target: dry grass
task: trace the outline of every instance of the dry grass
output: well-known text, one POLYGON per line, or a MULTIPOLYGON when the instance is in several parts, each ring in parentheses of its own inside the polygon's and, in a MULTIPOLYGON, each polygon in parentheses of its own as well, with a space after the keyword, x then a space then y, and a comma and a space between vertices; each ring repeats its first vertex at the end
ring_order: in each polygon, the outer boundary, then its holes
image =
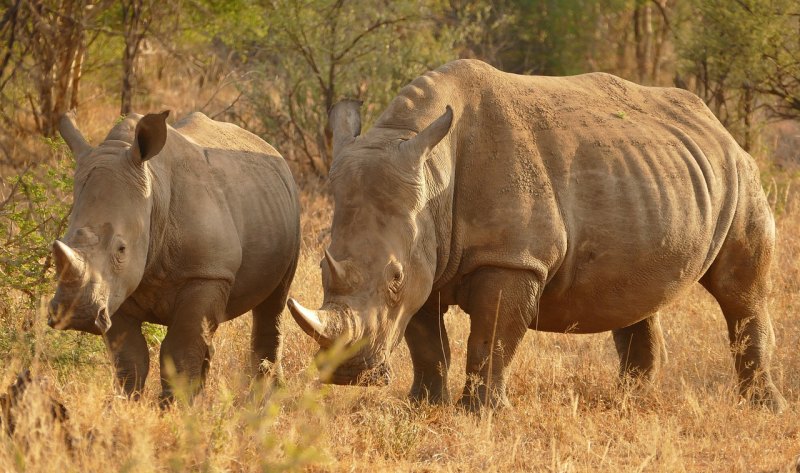
MULTIPOLYGON (((477 417, 452 407, 412 406, 404 399, 411 380, 410 359, 404 346, 391 359, 396 377, 388 388, 319 387, 308 367, 316 347, 286 316, 284 362, 288 384, 261 403, 245 377, 249 324, 248 315, 221 327, 215 338, 216 356, 206 391, 192 406, 180 405, 164 413, 155 406, 158 390, 157 349, 152 350, 152 370, 143 402, 131 402, 114 396, 110 367, 102 356, 94 356, 95 364, 68 369, 49 363, 34 364, 34 373, 51 379, 49 388, 69 409, 70 418, 64 427, 73 439, 72 450, 65 446, 60 428, 47 421, 40 391, 32 390, 20 412, 20 424, 14 437, 0 436, 0 471, 246 471, 304 467, 314 471, 739 471, 743 472, 794 471, 793 461, 800 452, 800 370, 800 328, 795 313, 800 300, 800 241, 795 236, 800 228, 800 212, 790 209, 779 218, 779 259, 771 308, 779 342, 774 356, 776 380, 791 406, 780 416, 741 404, 737 398, 722 316, 714 300, 699 287, 662 313, 670 358, 650 392, 625 392, 616 385, 617 360, 609 335, 558 335, 529 332, 514 363, 508 391, 514 408, 477 417)), ((330 219, 330 203, 316 183, 308 183, 304 196, 302 260, 292 292, 310 305, 321 302, 318 262, 330 219)), ((450 390, 456 394, 463 385, 468 318, 461 311, 453 310, 445 317, 453 349, 450 390)), ((18 353, 3 356, 0 381, 8 384, 24 358, 18 353)), ((54 337, 38 320, 33 329, 45 354, 54 337)))
MULTIPOLYGON (((796 316, 800 303, 800 213, 796 196, 776 190, 771 198, 778 211, 779 244, 771 309, 778 339, 773 363, 776 382, 790 404, 780 416, 740 403, 734 391, 734 376, 723 317, 715 301, 698 287, 661 313, 670 357, 649 393, 620 390, 616 381, 618 362, 610 335, 563 335, 529 332, 513 363, 508 392, 513 408, 478 417, 449 406, 411 406, 405 396, 412 380, 408 350, 402 345, 391 359, 396 377, 388 388, 320 387, 310 366, 317 345, 284 314, 284 364, 287 385, 261 400, 261 388, 250 386, 246 375, 250 320, 248 315, 221 326, 214 339, 216 353, 206 390, 191 406, 182 403, 165 412, 156 407, 159 386, 158 348, 151 349, 151 370, 143 400, 137 404, 115 396, 110 365, 96 337, 51 331, 37 313, 21 310, 10 296, 0 306, 0 324, 17 338, 0 346, 0 386, 8 386, 18 371, 30 365, 35 375, 50 379, 46 386, 32 388, 17 411, 18 425, 14 437, 0 433, 0 471, 249 471, 305 468, 312 471, 629 471, 790 472, 800 451, 800 323, 796 316), (71 417, 62 427, 49 420, 46 401, 51 394, 65 403, 71 417)), ((303 253, 291 293, 309 306, 321 303, 319 260, 330 233, 331 204, 320 182, 308 180, 303 183, 303 253)), ((232 91, 194 93, 190 88, 154 83, 152 90, 173 91, 150 96, 141 112, 172 107, 175 117, 209 102, 209 111, 224 109, 232 91)), ((461 310, 451 310, 445 318, 452 345, 451 394, 458 394, 463 385, 468 319, 461 310)), ((116 109, 105 96, 85 105, 78 120, 94 143, 109 129, 116 109)))

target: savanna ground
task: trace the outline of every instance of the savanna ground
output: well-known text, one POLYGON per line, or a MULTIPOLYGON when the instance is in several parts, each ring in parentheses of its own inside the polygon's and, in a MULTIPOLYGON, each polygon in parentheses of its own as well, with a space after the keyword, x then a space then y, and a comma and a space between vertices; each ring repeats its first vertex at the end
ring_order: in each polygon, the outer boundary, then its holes
MULTIPOLYGON (((698 286, 662 312, 669 359, 648 392, 625 391, 617 385, 617 358, 609 334, 567 335, 529 332, 514 361, 508 389, 513 408, 475 417, 452 406, 414 406, 405 399, 411 380, 411 363, 405 346, 401 346, 391 360, 395 378, 387 388, 320 386, 311 362, 317 346, 287 315, 283 315, 285 386, 261 396, 263 390, 250 385, 246 375, 250 315, 222 325, 216 335, 214 363, 204 393, 191 405, 181 402, 167 411, 158 410, 158 330, 152 330, 151 371, 142 402, 132 402, 115 395, 109 363, 98 337, 57 332, 46 327, 42 315, 34 317, 32 326, 23 326, 23 317, 5 319, 18 321, 0 373, 4 386, 29 362, 35 375, 48 378, 44 393, 52 393, 66 405, 70 418, 61 428, 46 420, 45 394, 30 394, 19 409, 17 433, 12 437, 0 435, 0 471, 268 471, 304 467, 311 471, 742 471, 794 471, 793 461, 800 452, 800 353, 800 327, 796 315, 800 297, 800 208, 791 200, 778 215, 778 252, 770 307, 777 334, 773 374, 790 407, 779 415, 741 403, 737 397, 724 320, 715 301, 698 286), (63 429, 73 438, 71 450, 61 438, 63 429)), ((302 199, 303 240, 301 261, 291 293, 312 306, 321 302, 319 261, 331 218, 331 204, 321 181, 306 181, 302 199)), ((451 310, 445 318, 453 349, 450 388, 456 395, 462 386, 469 318, 459 310, 451 310)))
MULTIPOLYGON (((800 76, 796 0, 578 1, 349 2, 324 0, 149 2, 137 0, 99 0, 93 8, 74 0, 7 1, 0 22, 0 42, 11 45, 0 69, 0 241, 0 393, 27 367, 37 380, 13 411, 17 424, 12 437, 0 431, 0 471, 351 471, 626 471, 793 472, 800 449, 800 199, 798 193, 800 130, 795 120, 767 126, 767 120, 788 116, 800 102, 779 102, 784 74, 800 76), (626 391, 617 384, 618 361, 610 334, 582 335, 528 333, 513 362, 508 391, 513 408, 475 416, 451 406, 412 405, 405 397, 413 376, 407 348, 402 344, 390 360, 395 377, 387 388, 321 386, 313 360, 317 345, 284 313, 283 362, 286 384, 274 390, 252 385, 247 376, 250 315, 222 325, 214 337, 215 356, 204 393, 191 404, 181 401, 168 410, 159 410, 158 344, 165 330, 147 326, 152 368, 140 403, 116 395, 110 363, 99 337, 48 329, 41 309, 54 287, 48 252, 69 208, 71 159, 55 141, 42 142, 41 136, 55 136, 46 118, 67 102, 78 107, 78 123, 93 145, 99 142, 120 114, 119 100, 141 113, 171 108, 171 123, 193 110, 242 125, 276 145, 292 164, 302 190, 303 243, 292 295, 311 308, 322 302, 319 261, 329 238, 332 204, 326 188, 324 132, 326 101, 347 95, 364 99, 367 123, 378 114, 400 86, 427 69, 459 56, 480 58, 509 71, 560 74, 605 70, 642 83, 686 86, 702 97, 757 161, 776 217, 778 239, 770 307, 777 338, 772 375, 789 404, 779 415, 739 402, 724 320, 715 301, 698 286, 661 312, 669 358, 650 389, 626 391), (62 424, 50 421, 50 397, 64 403, 70 418, 62 424), (146 45, 132 58, 119 68, 120 51, 127 45, 146 45), (22 5, 42 8, 15 16, 5 14, 22 5), (117 15, 132 5, 142 8, 140 16, 117 15), (331 75, 323 78, 314 67, 329 67, 331 75), (69 75, 73 82, 48 80, 69 75), (20 173, 29 179, 15 186, 20 173), (82 21, 62 21, 72 14, 82 21), (8 27, 16 17, 21 28, 8 27)), ((469 318, 457 309, 444 317, 451 340, 450 392, 456 397, 462 389, 469 318)))

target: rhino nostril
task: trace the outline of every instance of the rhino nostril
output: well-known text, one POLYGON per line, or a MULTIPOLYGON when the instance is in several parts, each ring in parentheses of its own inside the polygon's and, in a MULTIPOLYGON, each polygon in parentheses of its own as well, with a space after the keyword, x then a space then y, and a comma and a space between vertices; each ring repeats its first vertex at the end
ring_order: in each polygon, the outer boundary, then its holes
POLYGON ((47 313, 48 311, 48 323, 51 327, 55 324, 58 314, 59 304, 52 299, 48 305, 47 313))
POLYGON ((107 307, 101 307, 98 311, 95 321, 95 325, 100 331, 102 335, 107 332, 111 325, 111 321, 107 311, 107 307))

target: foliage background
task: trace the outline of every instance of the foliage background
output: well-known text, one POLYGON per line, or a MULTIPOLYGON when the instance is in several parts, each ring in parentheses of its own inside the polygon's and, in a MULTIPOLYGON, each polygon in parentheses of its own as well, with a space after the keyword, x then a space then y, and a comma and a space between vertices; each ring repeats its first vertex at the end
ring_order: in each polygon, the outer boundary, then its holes
MULTIPOLYGON (((1 470, 238 471, 308 468, 315 470, 789 471, 800 446, 797 424, 800 331, 796 316, 800 286, 800 215, 795 192, 800 153, 800 3, 796 0, 364 0, 0 0, 0 283, 0 387, 10 383, 18 371, 30 366, 38 377, 15 436, 0 436, 1 470), (779 260, 771 306, 778 334, 777 378, 791 406, 781 417, 736 405, 730 359, 718 306, 699 289, 664 313, 671 360, 650 394, 623 392, 615 383, 616 359, 608 337, 528 334, 510 381, 513 410, 475 418, 448 407, 412 407, 403 399, 411 378, 408 354, 401 349, 392 362, 398 377, 387 390, 319 387, 309 366, 315 345, 286 320, 286 387, 272 391, 249 385, 245 372, 249 316, 224 325, 215 338, 217 355, 207 392, 197 403, 161 413, 154 408, 159 373, 151 373, 144 402, 133 404, 115 397, 105 351, 98 337, 47 330, 40 309, 53 290, 50 245, 64 231, 71 203, 72 158, 55 131, 59 114, 76 108, 80 125, 92 143, 98 143, 121 114, 172 109, 174 120, 193 110, 246 127, 277 147, 289 162, 303 191, 303 257, 292 292, 311 305, 321 298, 317 263, 329 231, 331 205, 324 180, 330 163, 330 137, 326 130, 327 108, 343 97, 363 99, 367 128, 403 84, 452 58, 479 58, 509 72, 558 76, 603 70, 642 84, 683 87, 698 94, 761 166, 762 181, 778 220, 779 260), (60 397, 72 413, 63 429, 47 421, 47 396, 60 397), (72 451, 59 439, 65 429, 74 442, 72 451)), ((460 390, 468 319, 459 310, 446 317, 453 345, 452 392, 460 390)), ((163 327, 146 327, 155 367, 163 327)))

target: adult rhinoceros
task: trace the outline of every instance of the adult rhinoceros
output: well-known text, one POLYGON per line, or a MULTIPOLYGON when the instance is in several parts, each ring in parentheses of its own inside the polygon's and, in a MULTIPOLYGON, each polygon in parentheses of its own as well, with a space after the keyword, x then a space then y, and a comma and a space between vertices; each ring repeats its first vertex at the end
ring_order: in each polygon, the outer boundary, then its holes
POLYGON ((468 312, 471 322, 467 353, 467 384, 461 401, 471 406, 505 404, 506 369, 527 329, 580 334, 613 330, 623 374, 650 376, 663 346, 657 310, 683 295, 698 281, 718 300, 727 322, 742 393, 777 409, 785 402, 769 377, 769 353, 774 337, 767 309, 768 274, 773 256, 774 222, 754 164, 698 97, 679 89, 642 87, 601 72, 565 78, 523 76, 503 73, 479 61, 461 59, 420 77, 404 88, 368 132, 360 136, 359 102, 342 101, 330 111, 334 159, 329 177, 335 202, 331 242, 323 264, 324 303, 320 310, 309 310, 290 298, 289 308, 297 322, 325 348, 341 336, 349 343, 364 339, 361 350, 334 373, 332 383, 352 383, 366 372, 382 375, 388 355, 405 334, 415 371, 411 397, 445 402, 450 353, 441 315, 453 304, 468 312))
MULTIPOLYGON (((280 340, 279 320, 297 264, 299 249, 299 204, 295 184, 285 161, 274 148, 256 136, 232 124, 217 122, 195 112, 170 128, 165 122, 168 112, 131 116, 116 125, 100 145, 92 148, 81 135, 70 116, 62 118, 60 132, 75 155, 74 203, 66 235, 52 246, 59 283, 49 307, 49 324, 53 327, 102 334, 109 349, 119 382, 128 395, 140 393, 149 367, 148 348, 140 327, 144 321, 168 326, 160 355, 163 374, 169 359, 177 372, 200 385, 208 370, 212 350, 210 338, 218 324, 253 310, 251 357, 254 371, 278 361, 280 340)), ((171 387, 162 374, 163 400, 171 397, 171 387)))

